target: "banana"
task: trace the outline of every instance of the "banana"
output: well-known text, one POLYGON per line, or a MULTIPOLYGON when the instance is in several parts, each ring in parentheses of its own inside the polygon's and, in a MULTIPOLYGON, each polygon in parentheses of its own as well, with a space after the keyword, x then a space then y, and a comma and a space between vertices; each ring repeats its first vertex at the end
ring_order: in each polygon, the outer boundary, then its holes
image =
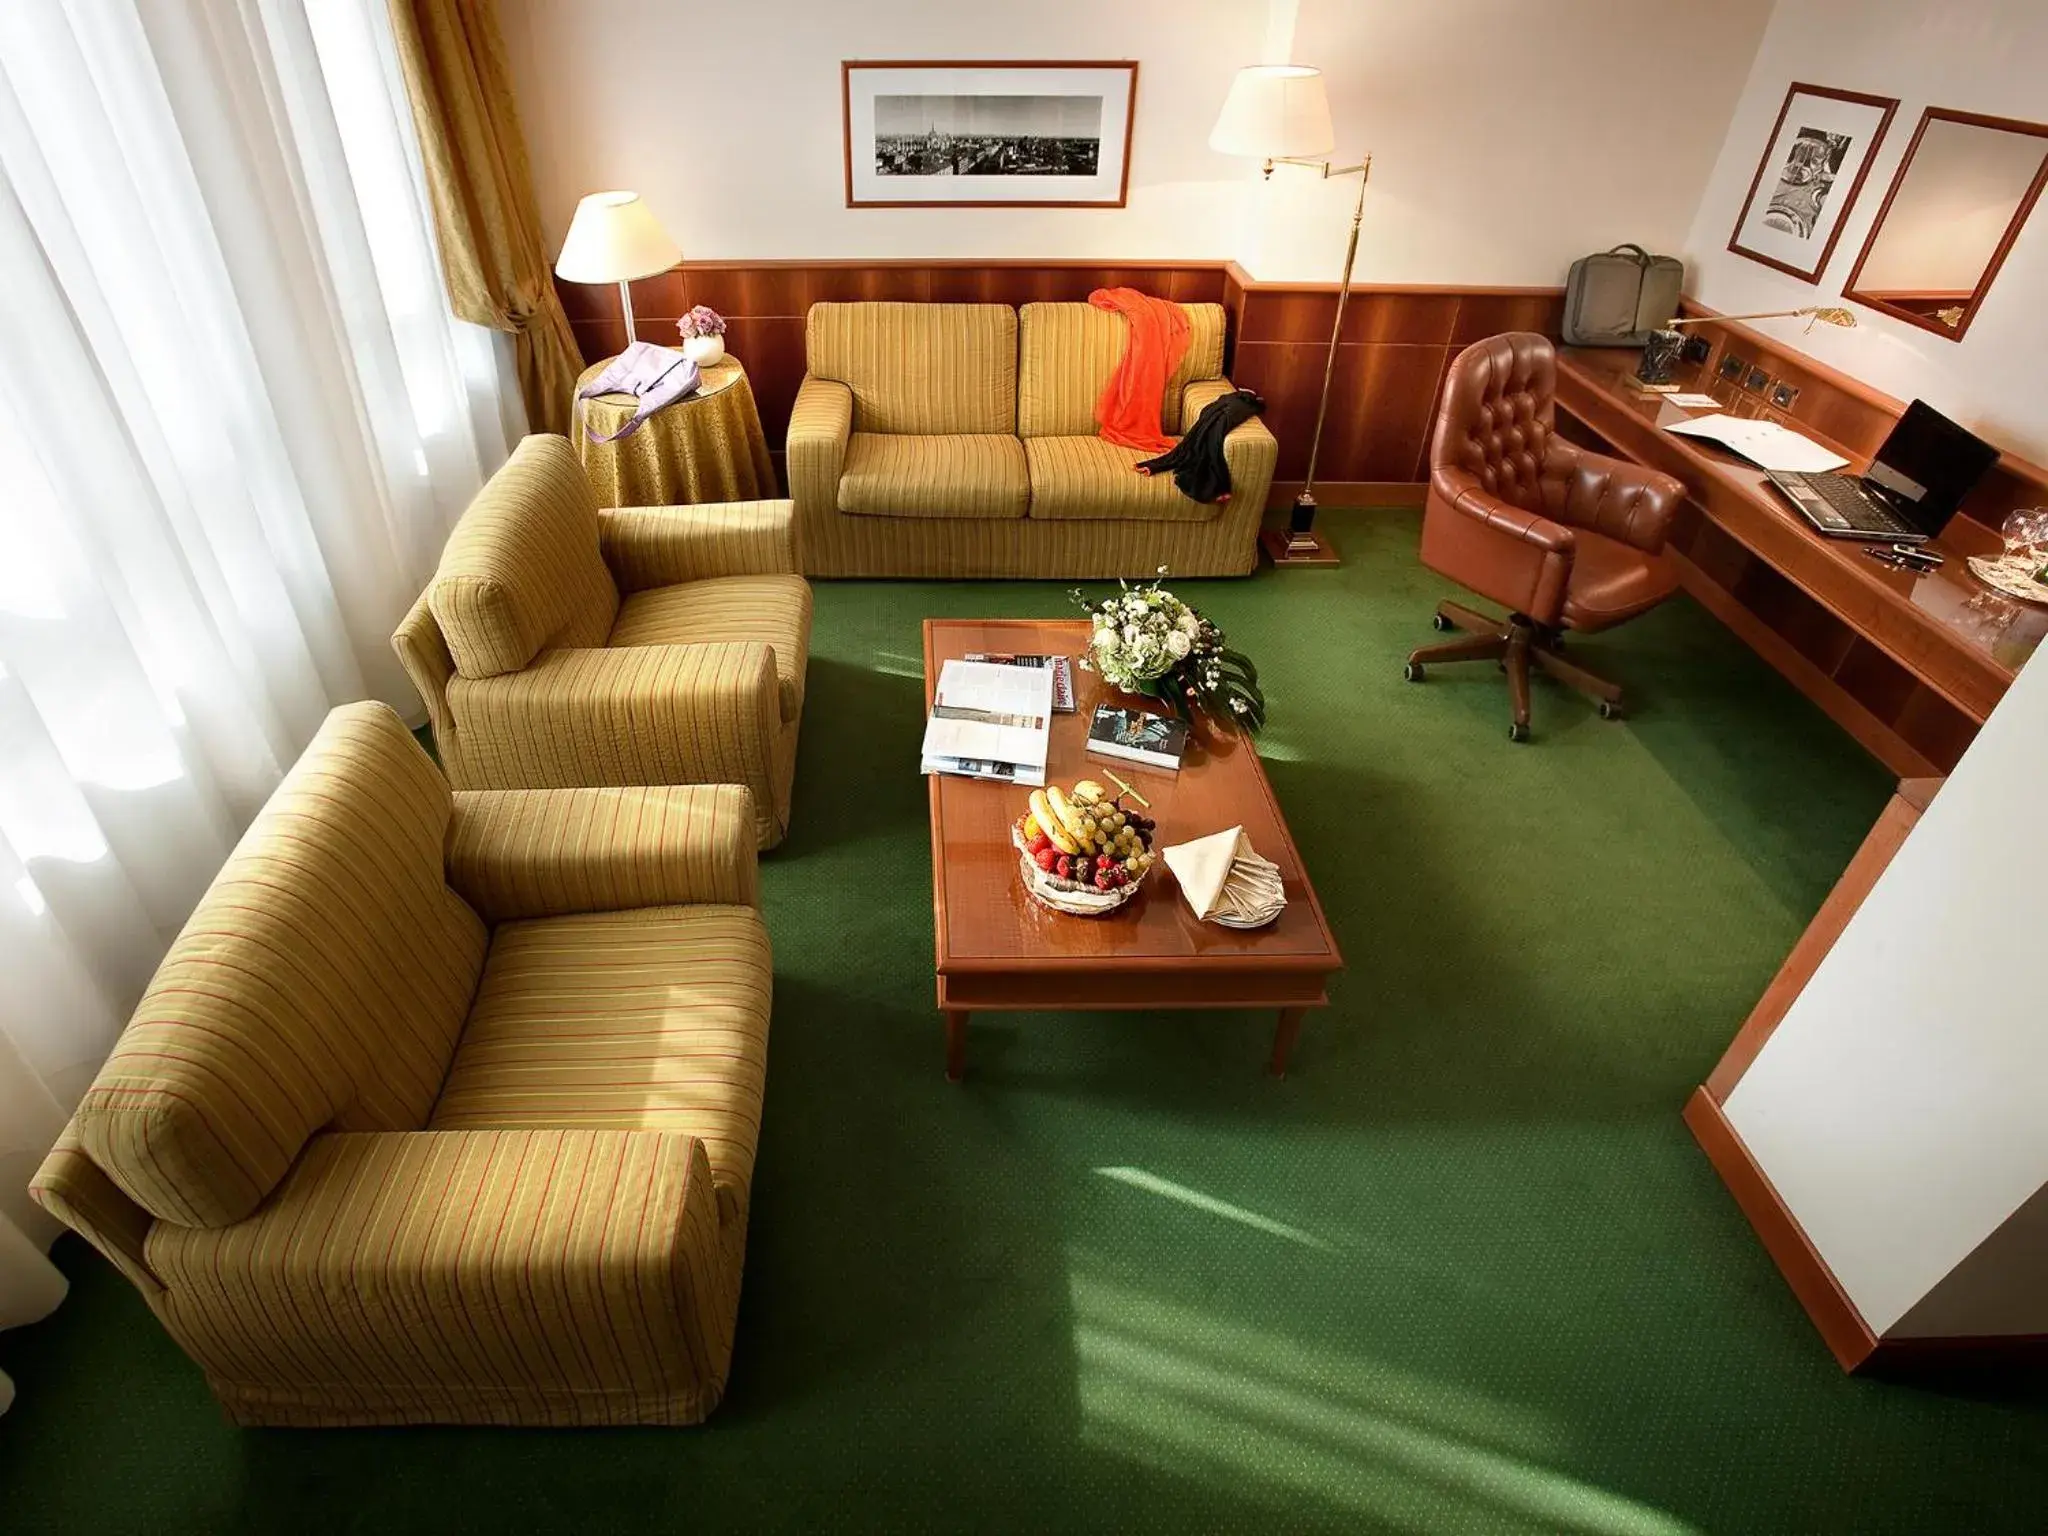
POLYGON ((1071 855, 1081 852, 1080 843, 1067 831, 1064 821, 1055 812, 1045 791, 1033 790, 1030 796, 1031 813, 1039 827, 1061 852, 1071 855))
POLYGON ((1092 851, 1093 843, 1082 830, 1080 812, 1057 785, 1047 786, 1045 796, 1053 813, 1069 836, 1073 839, 1080 851, 1092 851))
POLYGON ((1072 799, 1079 803, 1090 804, 1104 800, 1107 792, 1101 784, 1092 780, 1081 780, 1074 785, 1072 799))

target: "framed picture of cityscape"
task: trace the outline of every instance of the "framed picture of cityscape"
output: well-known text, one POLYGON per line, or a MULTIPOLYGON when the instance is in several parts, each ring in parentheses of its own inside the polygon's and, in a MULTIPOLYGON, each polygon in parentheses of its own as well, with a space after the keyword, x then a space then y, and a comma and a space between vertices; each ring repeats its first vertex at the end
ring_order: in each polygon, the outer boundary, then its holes
POLYGON ((846 204, 852 208, 1037 206, 1121 208, 1126 203, 1138 64, 1133 61, 847 61, 842 65, 846 204))

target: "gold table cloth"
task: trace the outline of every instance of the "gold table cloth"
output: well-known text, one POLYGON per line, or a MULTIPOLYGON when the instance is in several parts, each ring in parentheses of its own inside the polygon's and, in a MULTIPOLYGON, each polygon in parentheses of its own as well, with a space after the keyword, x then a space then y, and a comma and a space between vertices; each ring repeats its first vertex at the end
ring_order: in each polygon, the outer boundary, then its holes
MULTIPOLYGON (((638 401, 629 394, 610 394, 574 401, 570 434, 600 507, 660 506, 774 499, 780 494, 756 403, 743 367, 730 355, 702 369, 700 390, 657 411, 630 435, 611 442, 590 442, 591 430, 601 437, 616 431, 632 417, 638 401)), ((576 384, 578 397, 610 364, 608 358, 587 368, 576 384)))

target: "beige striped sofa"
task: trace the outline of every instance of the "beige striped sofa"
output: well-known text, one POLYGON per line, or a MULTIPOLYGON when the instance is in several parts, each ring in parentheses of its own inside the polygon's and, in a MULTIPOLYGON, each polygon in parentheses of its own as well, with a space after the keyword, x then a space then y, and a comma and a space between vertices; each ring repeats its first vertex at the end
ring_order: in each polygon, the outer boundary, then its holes
POLYGON ((800 573, 793 510, 787 501, 600 510, 572 446, 560 436, 528 436, 482 490, 451 534, 432 583, 400 625, 392 642, 429 711, 438 754, 456 789, 735 783, 752 791, 760 847, 778 844, 787 829, 808 656, 812 593, 800 573))
MULTIPOLYGON (((1133 466, 1150 455, 1109 444, 1098 437, 1093 406, 1123 354, 1127 326, 1120 316, 1083 303, 943 304, 863 302, 813 304, 806 321, 807 367, 787 436, 787 472, 807 575, 831 577, 1004 577, 1091 578, 1153 574, 1161 565, 1177 576, 1248 574, 1256 563, 1256 540, 1278 453, 1272 434, 1254 418, 1225 441, 1234 494, 1222 505, 1203 505, 1179 493, 1170 476, 1141 477, 1133 466)), ((1192 304, 1190 348, 1167 386, 1162 415, 1165 432, 1177 435, 1232 384, 1223 376, 1225 325, 1220 305, 1192 304)))
POLYGON ((454 793, 390 709, 371 703, 336 710, 243 838, 178 938, 30 1192, 133 1282, 237 1423, 270 1425, 696 1423, 716 1406, 727 1381, 764 1087, 771 990, 770 946, 757 906, 753 808, 739 786, 454 793))

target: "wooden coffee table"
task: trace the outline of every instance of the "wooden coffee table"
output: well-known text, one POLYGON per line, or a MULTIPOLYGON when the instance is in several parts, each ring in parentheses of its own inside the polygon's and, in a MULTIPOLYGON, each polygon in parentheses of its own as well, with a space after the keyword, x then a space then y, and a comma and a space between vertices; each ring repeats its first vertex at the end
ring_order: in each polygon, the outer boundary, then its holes
POLYGON ((1343 962, 1250 738, 1205 731, 1177 774, 1094 756, 1085 752, 1086 727, 1097 701, 1113 693, 1096 675, 1078 668, 1090 628, 1086 620, 926 620, 923 629, 927 707, 943 662, 972 652, 1065 654, 1073 657, 1078 713, 1054 716, 1047 775, 1061 786, 1115 772, 1151 801, 1156 849, 1241 824, 1257 852, 1279 865, 1289 903, 1279 919, 1261 931, 1239 931, 1196 920, 1162 860, 1135 899, 1110 917, 1088 918, 1056 913, 1038 906, 1023 889, 1009 827, 1027 808, 1028 789, 944 775, 929 778, 938 1005, 946 1021, 948 1078, 957 1082, 963 1074, 968 1021, 974 1012, 998 1010, 1278 1009, 1269 1070, 1281 1076, 1307 1008, 1326 1005, 1325 983, 1343 962))

